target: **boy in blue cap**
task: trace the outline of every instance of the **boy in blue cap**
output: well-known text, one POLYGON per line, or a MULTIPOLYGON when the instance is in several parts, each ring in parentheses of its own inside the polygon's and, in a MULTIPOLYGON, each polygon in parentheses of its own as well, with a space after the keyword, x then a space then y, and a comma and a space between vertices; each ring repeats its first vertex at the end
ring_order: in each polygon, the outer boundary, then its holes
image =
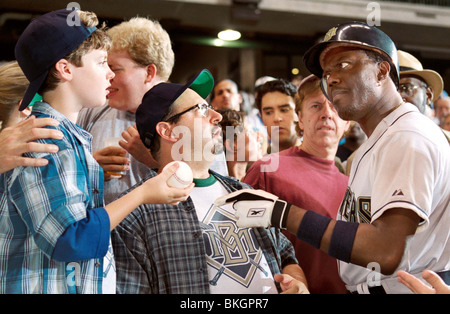
POLYGON ((110 231, 137 206, 144 203, 176 203, 185 199, 193 185, 183 190, 167 187, 166 180, 177 170, 176 165, 154 179, 146 181, 132 192, 104 207, 103 198, 103 172, 91 154, 91 135, 76 125, 78 113, 82 108, 99 106, 105 103, 110 81, 114 76, 107 63, 107 53, 111 42, 103 30, 97 28, 98 20, 95 13, 62 9, 48 13, 32 21, 18 40, 15 51, 17 61, 30 82, 19 110, 26 108, 38 92, 44 100, 34 104, 32 113, 37 117, 51 117, 60 122, 57 129, 65 135, 62 141, 42 140, 59 146, 59 152, 52 154, 30 154, 30 157, 48 158, 48 165, 44 167, 19 167, 2 175, 0 225, 0 293, 115 293, 115 268, 110 239, 110 231), (73 13, 78 14, 80 23, 73 23, 73 13))

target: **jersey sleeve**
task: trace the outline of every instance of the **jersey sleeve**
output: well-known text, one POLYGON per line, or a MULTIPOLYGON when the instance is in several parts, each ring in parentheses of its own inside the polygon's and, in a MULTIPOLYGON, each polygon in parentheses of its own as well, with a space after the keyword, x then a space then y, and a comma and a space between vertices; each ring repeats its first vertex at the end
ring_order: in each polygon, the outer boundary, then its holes
POLYGON ((373 182, 373 189, 371 198, 372 216, 372 221, 376 220, 386 211, 393 208, 405 208, 414 211, 421 219, 417 233, 427 227, 432 206, 433 190, 440 167, 439 160, 434 154, 434 150, 430 141, 416 133, 412 136, 406 131, 393 133, 386 141, 383 146, 393 148, 391 149, 380 149, 379 154, 375 154, 376 157, 372 160, 372 165, 374 170, 371 175, 373 182))

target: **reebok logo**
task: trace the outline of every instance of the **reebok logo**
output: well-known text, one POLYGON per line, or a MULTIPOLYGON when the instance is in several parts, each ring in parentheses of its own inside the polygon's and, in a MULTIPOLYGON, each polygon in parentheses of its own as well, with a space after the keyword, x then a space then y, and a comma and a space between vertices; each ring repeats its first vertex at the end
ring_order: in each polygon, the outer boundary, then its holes
POLYGON ((248 217, 263 217, 263 216, 265 212, 265 208, 251 208, 248 213, 248 217))
POLYGON ((393 196, 404 196, 404 194, 401 189, 398 189, 397 191, 396 189, 392 195, 393 196))

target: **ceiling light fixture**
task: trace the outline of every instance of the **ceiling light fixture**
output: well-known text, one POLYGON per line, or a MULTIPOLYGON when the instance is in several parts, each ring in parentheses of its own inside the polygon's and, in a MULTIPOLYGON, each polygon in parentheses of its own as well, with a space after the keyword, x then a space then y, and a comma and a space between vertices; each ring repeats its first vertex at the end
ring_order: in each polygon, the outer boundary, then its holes
POLYGON ((224 30, 218 33, 218 38, 225 41, 234 41, 240 39, 241 35, 241 33, 237 31, 230 29, 226 29, 228 30, 224 30))

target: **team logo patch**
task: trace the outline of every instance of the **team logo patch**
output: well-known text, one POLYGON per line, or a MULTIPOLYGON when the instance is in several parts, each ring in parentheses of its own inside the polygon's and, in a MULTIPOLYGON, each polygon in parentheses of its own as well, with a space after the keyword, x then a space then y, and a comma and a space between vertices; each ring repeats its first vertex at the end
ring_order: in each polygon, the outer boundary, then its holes
POLYGON ((325 42, 330 40, 332 37, 336 35, 337 27, 334 27, 332 28, 328 31, 324 37, 323 41, 325 42))
POLYGON ((251 208, 248 213, 248 217, 263 217, 264 214, 266 209, 264 208, 251 208))
POLYGON ((223 275, 246 287, 249 286, 255 273, 258 269, 265 273, 265 271, 260 265, 262 257, 262 252, 254 234, 250 229, 241 229, 236 226, 234 215, 223 208, 213 206, 200 224, 203 230, 203 234, 207 258, 207 263, 218 271, 209 283, 216 286, 223 275))

